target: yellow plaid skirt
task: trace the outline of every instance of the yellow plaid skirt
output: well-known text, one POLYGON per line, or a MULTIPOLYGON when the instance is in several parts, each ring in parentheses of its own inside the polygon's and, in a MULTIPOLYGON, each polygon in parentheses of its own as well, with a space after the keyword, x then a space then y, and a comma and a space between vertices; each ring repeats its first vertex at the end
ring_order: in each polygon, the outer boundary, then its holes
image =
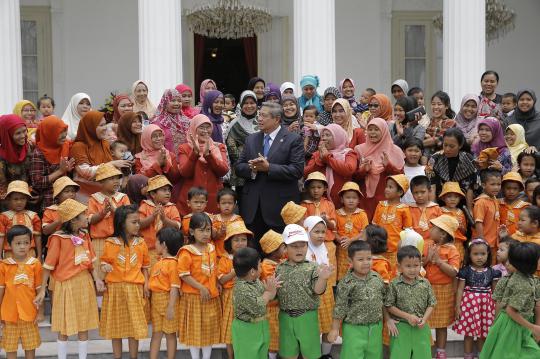
POLYGON ((178 327, 179 342, 187 346, 202 347, 220 343, 221 304, 219 296, 204 302, 201 299, 200 295, 184 293, 181 298, 180 303, 179 328, 178 327))
POLYGON ((148 332, 147 319, 145 315, 145 300, 143 296, 143 286, 139 284, 127 283, 107 283, 107 289, 104 294, 99 333, 101 337, 108 339, 114 339, 127 338, 142 339, 148 337, 148 332))
POLYGON ((93 266, 98 269, 98 275, 100 279, 104 280, 106 273, 104 273, 101 269, 101 263, 100 259, 103 253, 106 240, 107 239, 103 239, 97 238, 91 240, 92 246, 94 250, 96 257, 97 261, 94 261, 93 266))
POLYGON ((224 288, 221 294, 222 317, 221 324, 221 343, 232 344, 232 340, 231 335, 232 335, 231 328, 232 322, 234 318, 232 288, 224 288))
MULTIPOLYGON (((169 321, 166 317, 166 313, 169 301, 170 296, 170 292, 152 292, 151 299, 151 310, 152 328, 153 332, 162 332, 166 334, 171 334, 176 332, 178 328, 178 308, 175 310, 173 319, 169 321)), ((180 304, 177 300, 176 307, 180 304)))
POLYGON ((269 322, 270 334, 270 339, 269 352, 279 352, 279 321, 278 317, 279 313, 279 306, 277 301, 271 301, 267 306, 267 318, 269 322))
POLYGON ((336 246, 334 242, 330 241, 325 241, 324 243, 327 249, 328 253, 328 257, 330 265, 334 267, 335 269, 333 273, 329 279, 328 280, 328 286, 335 286, 336 284, 337 274, 336 255, 336 246))
POLYGON ((340 245, 336 245, 337 249, 336 249, 337 271, 337 279, 338 281, 342 279, 346 274, 347 272, 350 267, 348 255, 348 250, 340 245))
POLYGON ((41 345, 41 341, 38 326, 36 323, 19 320, 15 323, 11 322, 4 322, 4 327, 2 335, 1 345, 6 353, 17 352, 19 341, 22 343, 23 350, 33 350, 37 348, 41 345))
POLYGON ((333 311, 335 303, 332 287, 327 286, 325 293, 320 296, 320 304, 318 310, 318 316, 320 333, 329 333, 332 327, 333 315, 333 311))
POLYGON ((448 284, 432 284, 433 291, 437 301, 437 303, 428 321, 430 328, 446 328, 454 322, 455 318, 455 288, 452 282, 448 284))

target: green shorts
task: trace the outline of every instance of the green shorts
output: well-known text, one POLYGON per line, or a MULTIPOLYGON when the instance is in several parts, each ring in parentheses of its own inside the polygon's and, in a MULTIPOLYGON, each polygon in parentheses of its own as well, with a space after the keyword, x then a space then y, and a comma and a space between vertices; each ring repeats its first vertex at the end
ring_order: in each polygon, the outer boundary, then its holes
POLYGON ((270 341, 269 324, 267 320, 263 320, 255 323, 244 322, 238 319, 234 319, 231 326, 232 334, 232 344, 235 358, 240 359, 267 359, 270 341))
POLYGON ((382 338, 383 324, 382 321, 374 324, 358 325, 343 323, 342 334, 343 341, 339 359, 382 359, 383 355, 383 343, 382 338))
POLYGON ((318 311, 309 311, 298 317, 292 317, 281 310, 279 314, 279 345, 279 355, 286 358, 298 356, 300 353, 306 359, 318 359, 321 355, 321 350, 318 317, 318 311))
POLYGON ((406 322, 395 323, 400 334, 396 337, 391 336, 390 347, 390 359, 432 359, 431 346, 431 330, 427 324, 421 329, 417 327, 413 327, 406 322))

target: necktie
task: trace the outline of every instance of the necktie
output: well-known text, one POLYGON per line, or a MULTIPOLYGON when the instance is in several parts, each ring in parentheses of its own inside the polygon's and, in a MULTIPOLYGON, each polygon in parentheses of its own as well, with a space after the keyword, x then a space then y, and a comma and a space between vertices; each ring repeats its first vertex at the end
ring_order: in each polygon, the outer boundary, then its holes
POLYGON ((268 134, 264 136, 263 151, 264 158, 265 156, 266 158, 270 149, 270 142, 271 138, 268 134))

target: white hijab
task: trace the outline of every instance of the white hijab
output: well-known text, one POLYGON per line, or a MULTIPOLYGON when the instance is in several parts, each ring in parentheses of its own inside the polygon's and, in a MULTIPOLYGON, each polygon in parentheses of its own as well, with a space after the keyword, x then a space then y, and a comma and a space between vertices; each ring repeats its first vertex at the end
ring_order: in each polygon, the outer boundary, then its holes
POLYGON ((284 82, 280 87, 280 91, 283 96, 284 91, 288 89, 292 89, 293 91, 293 95, 295 95, 295 85, 291 82, 284 82))
POLYGON ((80 115, 77 111, 77 106, 83 99, 87 99, 91 104, 91 100, 88 94, 84 93, 77 93, 73 95, 62 117, 63 122, 68 125, 68 130, 67 137, 72 140, 74 140, 76 136, 79 123, 81 119, 80 115))
MULTIPOLYGON (((311 239, 310 239, 308 243, 308 248, 306 256, 306 260, 313 262, 314 260, 318 264, 322 264, 329 265, 328 252, 326 247, 324 243, 318 246, 312 243, 311 239)), ((315 226, 319 223, 325 223, 321 217, 317 216, 310 216, 305 219, 304 223, 304 227, 306 228, 308 235, 311 238, 311 232, 315 226)))

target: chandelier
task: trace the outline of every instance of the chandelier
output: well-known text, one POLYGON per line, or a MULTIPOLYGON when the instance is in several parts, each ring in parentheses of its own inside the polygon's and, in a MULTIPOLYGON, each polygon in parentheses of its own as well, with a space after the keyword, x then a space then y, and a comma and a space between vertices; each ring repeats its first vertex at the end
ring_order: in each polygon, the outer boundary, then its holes
MULTIPOLYGON (((507 7, 501 0, 486 0, 486 17, 485 21, 486 39, 488 43, 489 43, 505 35, 515 28, 515 12, 507 7)), ((434 27, 439 31, 442 32, 443 26, 443 15, 438 15, 433 20, 434 27)))
POLYGON ((265 32, 270 29, 272 17, 266 8, 260 6, 244 4, 242 0, 206 0, 197 5, 186 13, 189 29, 195 33, 208 37, 215 38, 235 39, 254 36, 259 33, 265 32))

